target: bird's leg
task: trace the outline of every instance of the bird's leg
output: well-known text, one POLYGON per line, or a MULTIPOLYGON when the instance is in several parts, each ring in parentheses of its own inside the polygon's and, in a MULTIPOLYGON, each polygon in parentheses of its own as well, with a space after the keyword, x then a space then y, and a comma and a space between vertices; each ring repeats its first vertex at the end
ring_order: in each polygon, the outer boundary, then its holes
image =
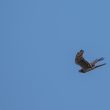
POLYGON ((91 63, 92 66, 95 66, 96 63, 105 59, 102 57, 98 59, 97 59, 92 62, 91 63))
POLYGON ((98 65, 93 68, 93 69, 106 65, 106 63, 105 63, 98 65))
POLYGON ((92 67, 95 66, 95 65, 98 61, 98 59, 97 59, 92 62, 91 63, 92 67))
POLYGON ((104 58, 102 57, 98 59, 97 58, 97 62, 104 60, 104 58))

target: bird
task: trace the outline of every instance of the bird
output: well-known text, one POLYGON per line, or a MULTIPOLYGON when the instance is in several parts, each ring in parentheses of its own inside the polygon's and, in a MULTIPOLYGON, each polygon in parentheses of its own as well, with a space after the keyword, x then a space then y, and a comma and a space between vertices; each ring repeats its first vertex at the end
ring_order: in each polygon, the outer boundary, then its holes
POLYGON ((104 58, 103 57, 96 59, 93 61, 89 63, 84 57, 84 50, 80 49, 82 50, 78 51, 75 57, 75 63, 81 67, 82 68, 78 71, 81 73, 85 73, 95 69, 102 66, 106 65, 106 63, 100 64, 101 65, 96 65, 98 62, 104 60, 104 58))

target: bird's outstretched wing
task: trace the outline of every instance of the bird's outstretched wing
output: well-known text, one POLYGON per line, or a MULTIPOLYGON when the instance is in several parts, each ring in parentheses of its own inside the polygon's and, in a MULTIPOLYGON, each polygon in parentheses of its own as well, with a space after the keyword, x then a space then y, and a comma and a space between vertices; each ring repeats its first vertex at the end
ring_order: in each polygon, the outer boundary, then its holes
POLYGON ((85 51, 81 50, 76 54, 75 61, 75 63, 79 65, 82 69, 87 69, 92 67, 90 63, 86 60, 85 60, 83 56, 84 52, 85 51))

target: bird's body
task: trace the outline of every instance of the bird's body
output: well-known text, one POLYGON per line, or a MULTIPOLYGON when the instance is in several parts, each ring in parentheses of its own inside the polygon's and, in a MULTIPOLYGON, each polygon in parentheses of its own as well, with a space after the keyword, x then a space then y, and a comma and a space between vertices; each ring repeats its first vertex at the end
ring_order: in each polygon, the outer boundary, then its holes
POLYGON ((99 67, 105 65, 105 63, 100 65, 98 65, 96 66, 95 64, 100 61, 104 60, 104 58, 103 57, 95 60, 94 61, 90 63, 86 60, 85 60, 83 56, 84 52, 83 50, 79 50, 81 51, 77 52, 75 59, 75 63, 81 67, 81 70, 80 68, 79 72, 84 73, 85 73, 99 67))

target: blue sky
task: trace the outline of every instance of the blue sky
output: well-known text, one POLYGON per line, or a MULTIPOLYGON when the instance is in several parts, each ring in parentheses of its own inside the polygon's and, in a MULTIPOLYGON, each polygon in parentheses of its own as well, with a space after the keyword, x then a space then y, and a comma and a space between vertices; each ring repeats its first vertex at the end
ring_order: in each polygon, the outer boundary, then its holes
POLYGON ((110 72, 109 74, 110 68, 109 60, 110 58, 110 51, 109 47, 110 41, 110 1, 108 0, 44 0, 0 0, 0 11, 1 15, 0 20, 0 61, 0 110, 82 110, 110 110, 110 72), (78 72, 79 66, 75 65, 74 61, 75 53, 81 49, 85 49, 85 57, 90 61, 94 60, 95 58, 104 57, 107 65, 99 69, 99 68, 86 74, 81 74, 78 72))

